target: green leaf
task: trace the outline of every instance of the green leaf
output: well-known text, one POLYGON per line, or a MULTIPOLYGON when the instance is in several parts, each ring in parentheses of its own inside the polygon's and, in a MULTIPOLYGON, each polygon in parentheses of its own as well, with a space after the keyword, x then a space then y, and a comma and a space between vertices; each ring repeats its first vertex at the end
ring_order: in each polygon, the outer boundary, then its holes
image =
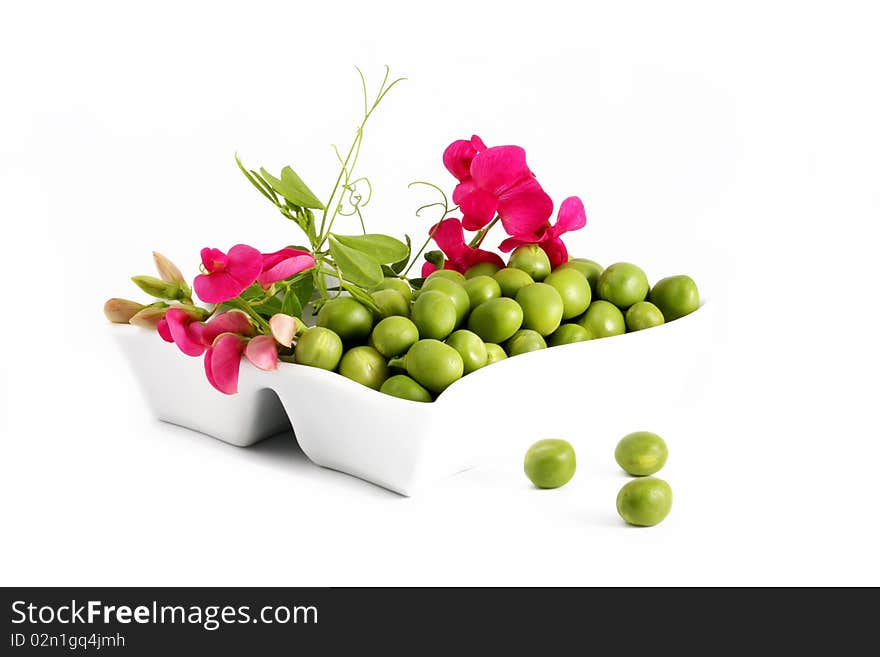
POLYGON ((406 245, 406 256, 391 264, 391 268, 394 273, 400 275, 406 267, 410 259, 411 253, 411 239, 409 235, 405 235, 406 245))
POLYGON ((342 272, 343 276, 347 281, 366 288, 375 287, 383 278, 380 263, 367 254, 343 244, 331 236, 329 240, 329 249, 335 263, 342 272))
POLYGON ((324 206, 322 203, 294 171, 291 167, 287 166, 282 169, 281 176, 282 183, 291 191, 295 194, 295 198, 288 199, 294 203, 302 207, 323 210, 324 206))
POLYGON ((408 281, 411 287, 416 290, 420 290, 422 287, 426 279, 423 277, 408 279, 408 281))
POLYGON ((371 256, 375 261, 381 264, 395 263, 408 256, 409 250, 406 244, 390 236, 381 234, 367 234, 355 236, 334 235, 333 236, 337 241, 346 246, 371 256))
POLYGON ((341 285, 355 299, 375 313, 381 313, 381 309, 377 305, 370 294, 358 286, 341 280, 341 285))
POLYGON ((295 278, 290 286, 290 290, 295 293, 302 309, 311 301, 314 290, 314 282, 311 271, 310 271, 300 278, 295 278))
POLYGON ((266 318, 270 318, 274 315, 282 312, 282 302, 277 297, 273 297, 264 303, 252 306, 255 311, 260 315, 266 318))
POLYGON ((295 289, 289 288, 284 297, 281 307, 281 313, 295 317, 301 318, 303 308, 295 289))
POLYGON ((289 166, 282 170, 281 179, 276 178, 263 168, 259 169, 262 175, 274 191, 280 194, 293 206, 306 208, 323 209, 323 205, 293 170, 289 166))
POLYGON ((382 264, 381 268, 384 276, 387 277, 396 277, 399 275, 390 266, 382 264))
POLYGON ((277 199, 273 198, 257 181, 255 172, 249 172, 244 166, 236 152, 235 157, 235 161, 242 172, 245 176, 258 191, 274 204, 278 205, 277 199))
POLYGON ((445 257, 442 251, 437 250, 433 251, 425 252, 424 257, 426 261, 432 264, 439 269, 444 267, 445 261, 445 257))

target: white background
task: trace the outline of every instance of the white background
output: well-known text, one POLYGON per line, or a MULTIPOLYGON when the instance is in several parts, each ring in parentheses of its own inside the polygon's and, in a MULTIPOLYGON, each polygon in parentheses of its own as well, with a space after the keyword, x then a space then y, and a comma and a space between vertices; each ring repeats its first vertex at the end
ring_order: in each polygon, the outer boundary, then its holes
MULTIPOLYGON (((878 560, 878 320, 877 223, 880 219, 879 20, 870 3, 515 3, 287 3, 6 3, 0 16, 0 213, 2 217, 3 345, 0 385, 0 583, 121 585, 604 584, 880 584, 878 560), (652 428, 666 436, 672 456, 662 474, 676 490, 675 509, 663 524, 650 530, 627 529, 616 516, 613 499, 625 479, 612 460, 616 438, 634 428, 622 417, 619 435, 569 435, 580 456, 578 476, 563 490, 536 492, 521 474, 521 454, 499 454, 499 463, 450 479, 421 497, 405 499, 353 478, 310 465, 286 435, 245 451, 154 420, 106 330, 100 307, 108 296, 139 296, 126 277, 151 271, 150 250, 159 249, 193 275, 200 247, 247 242, 267 252, 298 239, 295 231, 240 177, 232 153, 273 170, 290 163, 324 197, 336 167, 330 143, 348 144, 359 105, 355 63, 375 82, 385 63, 410 80, 391 94, 369 127, 361 167, 377 188, 367 216, 372 231, 423 234, 429 223, 412 215, 427 196, 405 188, 415 178, 453 185, 440 160, 446 143, 475 132, 491 144, 525 145, 531 166, 554 199, 581 194, 589 225, 568 240, 572 252, 608 263, 623 259, 640 263, 653 278, 686 271, 698 279, 717 312, 712 374, 694 413, 652 428)), ((568 385, 584 385, 584 373, 572 372, 568 385)))

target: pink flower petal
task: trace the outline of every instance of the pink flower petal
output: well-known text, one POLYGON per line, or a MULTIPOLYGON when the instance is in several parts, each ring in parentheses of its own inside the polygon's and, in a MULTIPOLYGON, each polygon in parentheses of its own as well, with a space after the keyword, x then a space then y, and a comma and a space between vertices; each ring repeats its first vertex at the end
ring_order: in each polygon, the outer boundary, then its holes
POLYGON ((426 278, 428 276, 432 273, 437 270, 437 267, 432 263, 425 261, 422 267, 421 272, 421 276, 426 278))
POLYGON ((464 235, 461 222, 459 220, 450 218, 440 222, 432 228, 434 241, 448 258, 455 259, 465 250, 466 246, 464 240, 464 235))
POLYGON ((228 260, 228 256, 218 249, 205 247, 201 250, 200 254, 203 265, 208 272, 222 271, 226 267, 228 260))
POLYGON ((238 387, 239 371, 242 352, 244 348, 244 341, 240 336, 227 333, 219 336, 207 352, 205 358, 205 369, 206 375, 211 385, 224 394, 236 394, 238 387))
POLYGON ((195 277, 193 287, 197 295, 203 302, 216 304, 222 303, 237 296, 249 286, 243 286, 227 272, 223 271, 210 274, 201 274, 195 277))
POLYGON ((515 185, 501 195, 498 201, 498 213, 505 230, 509 235, 518 236, 534 234, 546 224, 553 211, 553 204, 552 200, 541 187, 535 178, 528 178, 515 185))
POLYGON ((243 311, 231 310, 217 315, 204 324, 192 325, 191 330, 204 345, 210 346, 221 333, 233 333, 245 336, 254 335, 254 330, 247 315, 243 311))
POLYGON ((258 250, 246 245, 240 244, 233 246, 226 255, 216 249, 204 248, 201 252, 203 264, 210 273, 197 276, 194 281, 194 288, 198 296, 207 303, 221 303, 237 296, 253 283, 262 270, 262 257, 258 250))
POLYGON ((242 244, 239 244, 232 247, 228 253, 228 262, 225 271, 227 272, 243 286, 241 290, 245 289, 253 283, 262 270, 263 266, 262 255, 258 250, 250 246, 242 244))
POLYGON ((505 264, 501 257, 498 254, 480 249, 469 249, 464 260, 464 274, 471 266, 481 263, 488 262, 496 265, 500 268, 504 268, 505 264))
POLYGON ((559 210, 556 223, 547 231, 549 237, 558 237, 565 233, 580 229, 586 225, 586 216, 584 207, 580 198, 573 196, 565 199, 562 203, 559 210))
POLYGON ((498 146, 484 150, 476 155, 471 164, 471 176, 479 188, 495 196, 500 196, 503 192, 523 179, 533 177, 526 163, 526 155, 523 148, 516 146, 498 146))
MULTIPOLYGON (((300 272, 314 267, 315 261, 312 255, 307 253, 303 254, 300 251, 299 254, 283 259, 267 269, 265 266, 262 272, 257 279, 260 285, 265 289, 275 282, 286 279, 300 272)), ((290 251, 296 251, 291 248, 290 251)))
POLYGON ((460 199, 459 206, 463 216, 462 221, 465 229, 473 231, 478 230, 484 227, 494 218, 495 214, 499 207, 499 202, 497 198, 488 192, 478 189, 472 193, 460 199))
POLYGON ((167 324, 169 332, 174 342, 183 353, 190 356, 200 356, 205 350, 206 346, 189 329, 190 325, 194 322, 193 318, 189 314, 178 308, 170 308, 166 313, 164 318, 167 324))
POLYGON ((552 269, 568 261, 569 257, 567 249, 565 245, 560 238, 553 238, 540 243, 539 246, 547 253, 552 269))
POLYGON ((279 313, 272 316, 269 321, 270 330, 274 339, 280 344, 286 347, 291 347, 297 328, 297 322, 292 316, 281 313, 279 313))
POLYGON ((520 246, 527 244, 533 243, 537 240, 528 240, 517 237, 509 237, 502 241, 498 249, 506 253, 511 251, 520 246))
POLYGON ((165 342, 173 343, 174 341, 168 326, 167 320, 163 317, 164 318, 160 319, 156 327, 157 331, 162 338, 165 342))
POLYGON ((476 154, 487 147, 478 136, 474 135, 470 140, 458 140, 449 145, 444 152, 443 157, 443 161, 444 165, 451 174, 461 181, 470 178, 470 168, 471 162, 476 154))
POLYGON ((271 336, 264 335, 260 335, 253 338, 248 342, 244 352, 245 357, 254 365, 260 369, 268 371, 277 370, 278 358, 277 347, 275 341, 271 336))

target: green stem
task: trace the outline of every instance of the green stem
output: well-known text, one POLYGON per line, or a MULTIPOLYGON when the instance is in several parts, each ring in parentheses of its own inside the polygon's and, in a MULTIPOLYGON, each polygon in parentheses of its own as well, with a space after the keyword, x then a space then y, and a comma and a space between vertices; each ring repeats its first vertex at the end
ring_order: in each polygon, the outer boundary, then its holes
POLYGON ((496 215, 496 217, 485 227, 478 232, 468 245, 472 248, 478 248, 482 243, 488 233, 491 229, 500 219, 500 217, 496 215))
POLYGON ((402 273, 401 278, 406 278, 406 277, 410 270, 428 246, 440 225, 439 221, 431 231, 427 239, 416 254, 412 257, 410 262, 405 271, 402 273))
POLYGON ((230 304, 235 306, 244 312, 262 329, 268 333, 272 333, 270 327, 267 321, 261 317, 258 313, 251 308, 250 305, 239 297, 236 298, 229 301, 230 304))

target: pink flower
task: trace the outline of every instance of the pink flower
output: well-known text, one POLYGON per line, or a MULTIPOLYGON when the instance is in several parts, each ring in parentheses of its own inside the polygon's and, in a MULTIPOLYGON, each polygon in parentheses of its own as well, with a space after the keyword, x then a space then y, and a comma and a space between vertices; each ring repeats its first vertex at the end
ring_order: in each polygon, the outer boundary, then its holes
POLYGON ((270 336, 260 335, 249 340, 235 333, 222 333, 216 337, 205 353, 204 365, 206 376, 210 384, 221 393, 229 395, 237 393, 242 354, 258 368, 265 370, 273 370, 277 368, 278 357, 276 344, 270 336))
POLYGON ((207 303, 221 303, 237 296, 255 282, 263 269, 262 255, 255 248, 242 244, 234 245, 226 255, 220 250, 206 247, 201 250, 202 263, 207 273, 197 276, 194 281, 194 288, 199 297, 207 303))
MULTIPOLYGON (((525 151, 517 146, 497 146, 476 152, 470 161, 469 177, 461 178, 453 193, 453 199, 459 206, 463 214, 463 227, 468 230, 479 230, 490 222, 497 213, 508 234, 523 234, 535 232, 549 219, 553 208, 552 200, 544 191, 527 165, 525 151)), ((464 147, 457 147, 455 157, 444 154, 444 160, 449 159, 459 174, 468 157, 464 147)), ((447 148, 447 152, 458 143, 447 148)))
POLYGON ((182 352, 190 356, 199 356, 205 352, 219 335, 223 333, 234 333, 246 336, 253 335, 254 331, 246 314, 240 311, 233 310, 217 315, 206 323, 198 322, 189 314, 180 308, 172 307, 165 313, 165 317, 158 323, 157 330, 162 338, 166 341, 175 343, 182 352))
POLYGON ((580 198, 573 196, 565 199, 560 206, 556 222, 553 226, 548 223, 532 234, 511 233, 512 237, 505 239, 499 247, 503 252, 508 252, 519 246, 527 244, 538 244, 547 254, 553 269, 568 260, 568 252, 561 238, 562 234, 582 228, 586 223, 586 216, 584 207, 580 198))
POLYGON ((443 156, 443 162, 448 171, 461 182, 464 182, 471 179, 470 169, 471 163, 476 154, 486 149, 484 142, 477 135, 472 135, 471 140, 456 140, 445 149, 443 156))
POLYGON ((262 254, 262 270, 257 279, 262 288, 268 289, 273 283, 290 277, 300 272, 314 267, 315 263, 314 257, 309 252, 291 248, 285 248, 269 254, 262 254))
MULTIPOLYGON (((504 263, 500 256, 491 252, 469 246, 465 243, 463 230, 461 221, 457 219, 445 219, 433 228, 434 234, 433 238, 446 257, 444 269, 453 269, 462 273, 466 272, 471 266, 483 262, 491 262, 503 268, 504 263)), ((424 263, 422 270, 423 277, 429 274, 437 268, 430 263, 424 263)))

